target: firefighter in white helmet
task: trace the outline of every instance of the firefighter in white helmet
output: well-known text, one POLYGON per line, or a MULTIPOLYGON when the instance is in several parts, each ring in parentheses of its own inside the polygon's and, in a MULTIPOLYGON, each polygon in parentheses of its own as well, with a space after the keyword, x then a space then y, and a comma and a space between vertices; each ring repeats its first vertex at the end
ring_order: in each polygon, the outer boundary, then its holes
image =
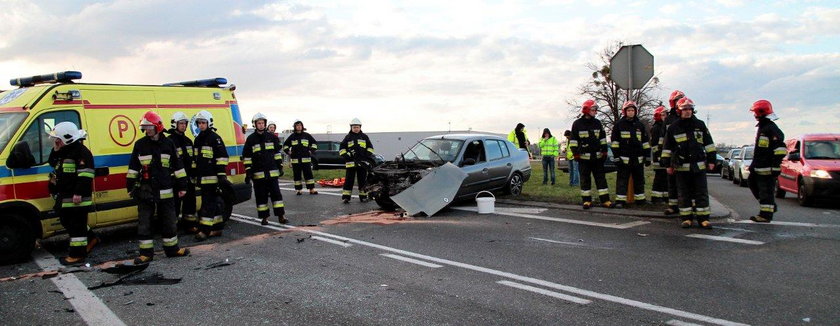
POLYGON ((362 166, 366 161, 370 161, 374 151, 372 143, 368 136, 361 130, 361 122, 358 118, 354 118, 350 123, 351 130, 345 137, 340 144, 339 153, 345 160, 346 175, 342 193, 342 199, 344 203, 349 203, 355 179, 358 177, 359 200, 366 203, 368 194, 365 190, 367 173, 366 169, 362 166))
POLYGON ((267 225, 269 216, 269 195, 271 198, 271 207, 281 224, 287 224, 289 220, 285 219, 285 207, 277 179, 282 175, 282 156, 279 138, 266 130, 267 117, 263 113, 258 113, 251 119, 255 132, 248 136, 244 145, 242 157, 245 165, 246 175, 253 183, 258 215, 262 220, 262 225, 267 225))
POLYGON ((268 132, 272 134, 276 135, 276 123, 273 121, 268 121, 266 127, 268 132))
POLYGON ((176 151, 188 176, 185 197, 175 197, 175 206, 176 216, 180 219, 179 223, 181 228, 192 234, 197 233, 198 229, 198 219, 196 215, 196 203, 195 174, 194 169, 195 165, 193 157, 193 141, 186 134, 189 122, 189 118, 182 112, 177 112, 173 114, 171 121, 171 127, 168 138, 173 141, 176 147, 176 151))
POLYGON ((194 158, 196 165, 195 170, 197 181, 200 186, 202 206, 199 210, 199 231, 195 237, 197 241, 202 241, 210 237, 221 236, 224 228, 224 219, 222 213, 223 201, 218 192, 221 186, 228 183, 226 169, 229 160, 227 151, 223 140, 215 131, 212 114, 206 110, 202 110, 195 115, 194 119, 200 131, 194 142, 194 158))
POLYGON ((306 187, 310 194, 319 194, 314 188, 315 184, 312 171, 312 157, 317 148, 317 142, 310 134, 306 132, 302 121, 296 119, 293 123, 293 132, 288 136, 283 145, 283 150, 290 158, 293 170, 294 187, 296 191, 296 195, 302 195, 303 179, 305 178, 306 187))

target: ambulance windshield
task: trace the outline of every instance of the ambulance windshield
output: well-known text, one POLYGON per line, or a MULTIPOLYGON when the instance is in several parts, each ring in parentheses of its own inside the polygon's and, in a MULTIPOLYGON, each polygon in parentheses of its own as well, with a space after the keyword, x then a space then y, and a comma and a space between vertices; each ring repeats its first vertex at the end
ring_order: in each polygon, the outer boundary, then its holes
POLYGON ((10 141, 13 136, 17 131, 26 117, 28 113, 2 113, 0 116, 0 152, 2 152, 10 141))

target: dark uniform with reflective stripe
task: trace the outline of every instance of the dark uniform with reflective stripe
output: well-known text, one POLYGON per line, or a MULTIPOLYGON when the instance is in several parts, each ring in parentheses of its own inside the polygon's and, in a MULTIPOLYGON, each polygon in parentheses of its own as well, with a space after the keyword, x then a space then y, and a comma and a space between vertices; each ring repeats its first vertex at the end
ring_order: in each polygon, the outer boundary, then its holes
POLYGON ((773 121, 765 117, 761 117, 758 121, 755 147, 753 159, 749 169, 750 170, 749 181, 750 188, 756 199, 759 199, 760 209, 759 217, 760 216, 768 220, 773 220, 773 215, 776 210, 774 193, 775 187, 775 181, 780 173, 780 165, 783 158, 787 153, 784 141, 784 134, 773 121))
MULTIPOLYGON (((670 175, 666 173, 667 177, 668 197, 668 206, 675 211, 678 211, 679 202, 678 197, 678 192, 676 174, 670 175)), ((679 115, 675 107, 672 107, 667 115, 664 119, 664 130, 663 135, 667 133, 667 129, 674 123, 681 120, 679 115)), ((669 167, 660 159, 660 166, 664 168, 669 167)), ((663 138, 663 148, 665 141, 663 138)))
POLYGON ((665 168, 660 165, 660 158, 664 143, 665 130, 667 126, 661 121, 656 121, 651 128, 651 138, 650 145, 652 152, 652 156, 654 173, 654 177, 651 194, 652 202, 667 202, 668 198, 668 175, 665 168))
POLYGON ((169 134, 168 138, 173 142, 176 148, 177 154, 183 166, 187 173, 187 183, 185 196, 181 198, 175 197, 175 201, 176 217, 180 217, 182 226, 187 229, 198 226, 198 219, 196 215, 196 193, 195 176, 193 154, 193 142, 190 138, 174 129, 169 129, 169 134))
POLYGON ((161 225, 161 235, 165 253, 169 256, 178 252, 177 219, 175 212, 175 198, 178 192, 186 190, 187 182, 187 174, 177 153, 175 145, 170 139, 160 134, 158 141, 146 136, 136 142, 129 161, 126 185, 131 197, 138 201, 138 233, 140 256, 154 257, 154 250, 152 228, 152 223, 155 216, 161 225))
POLYGON ((82 258, 87 256, 86 249, 89 239, 94 237, 87 224, 87 217, 93 203, 92 198, 92 185, 95 174, 93 157, 89 149, 79 140, 50 153, 49 162, 54 169, 55 179, 55 184, 50 183, 51 192, 55 197, 55 209, 58 213, 61 224, 70 236, 69 256, 75 258, 82 258), (81 202, 77 204, 73 203, 74 194, 81 196, 81 202))
POLYGON ((351 131, 345 137, 340 144, 339 153, 345 160, 346 175, 342 193, 342 200, 350 200, 355 179, 358 177, 358 182, 359 196, 360 200, 366 200, 368 193, 363 190, 366 184, 367 172, 359 163, 374 154, 374 149, 372 143, 367 135, 363 132, 355 133, 351 131))
POLYGON ((684 220, 691 220, 693 214, 698 222, 707 221, 710 215, 709 197, 706 176, 707 165, 716 163, 716 149, 712 138, 704 123, 700 120, 693 116, 689 119, 681 119, 667 128, 664 146, 661 158, 663 165, 675 168, 677 180, 680 218, 684 220))
POLYGON ((313 177, 311 159, 312 161, 312 155, 317 148, 317 142, 309 133, 302 131, 300 133, 295 132, 288 136, 283 145, 283 149, 290 157, 293 170, 294 188, 301 191, 303 187, 302 182, 305 179, 307 189, 314 189, 315 182, 313 177))
POLYGON ((616 123, 611 136, 611 145, 617 164, 616 195, 616 203, 625 203, 627 199, 627 190, 630 177, 632 176, 634 189, 634 197, 641 205, 646 200, 645 191, 645 185, 644 166, 649 165, 650 159, 650 147, 648 134, 644 125, 636 118, 629 119, 626 116, 616 123))
POLYGON ((278 179, 281 175, 282 163, 281 145, 278 137, 267 131, 261 132, 255 132, 247 137, 243 150, 243 157, 247 175, 252 180, 255 194, 255 198, 257 206, 258 216, 263 219, 269 217, 269 207, 268 200, 270 196, 274 213, 277 217, 283 218, 285 214, 284 202, 279 188, 278 179))
POLYGON ((199 231, 207 235, 210 231, 216 231, 224 229, 224 220, 222 214, 223 201, 218 192, 220 183, 228 183, 226 169, 229 160, 227 150, 221 137, 209 127, 204 131, 200 132, 194 143, 194 158, 196 165, 196 180, 200 187, 202 204, 199 213, 199 231))
POLYGON ((605 176, 604 165, 608 148, 607 144, 606 133, 600 121, 591 117, 583 117, 578 119, 574 122, 571 130, 572 134, 569 144, 575 158, 580 164, 579 168, 581 181, 580 185, 582 202, 592 202, 591 180, 590 175, 594 177, 597 188, 597 192, 600 199, 601 203, 608 203, 610 198, 609 190, 605 176))

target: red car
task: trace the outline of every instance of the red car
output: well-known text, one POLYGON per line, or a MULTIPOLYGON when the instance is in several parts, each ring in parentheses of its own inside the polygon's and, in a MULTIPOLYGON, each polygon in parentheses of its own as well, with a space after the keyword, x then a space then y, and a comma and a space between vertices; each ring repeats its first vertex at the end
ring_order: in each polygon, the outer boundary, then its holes
POLYGON ((781 163, 781 173, 777 179, 776 198, 784 198, 786 192, 796 193, 800 204, 804 206, 810 206, 816 198, 825 198, 840 199, 840 134, 806 134, 796 138, 785 140, 788 154, 781 163))

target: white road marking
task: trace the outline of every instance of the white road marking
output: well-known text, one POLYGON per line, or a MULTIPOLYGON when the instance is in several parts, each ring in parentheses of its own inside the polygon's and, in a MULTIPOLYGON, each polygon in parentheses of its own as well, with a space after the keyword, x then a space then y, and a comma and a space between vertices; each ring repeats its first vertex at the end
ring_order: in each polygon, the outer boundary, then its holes
MULTIPOLYGON (((746 324, 731 321, 652 304, 634 300, 596 292, 525 276, 445 259, 416 253, 373 243, 309 229, 298 229, 292 226, 285 226, 286 229, 293 229, 339 240, 415 258, 484 273, 542 286, 597 299, 670 315, 725 326, 746 326, 746 324)), ((255 221, 259 219, 236 214, 230 219, 251 224, 259 225, 259 223, 249 221, 248 219, 255 221)), ((278 230, 283 229, 272 225, 266 225, 267 228, 278 230)))
POLYGON ((547 239, 532 237, 529 238, 531 239, 548 242, 553 243, 569 245, 580 246, 585 246, 584 244, 573 242, 560 241, 547 239))
POLYGON ((769 225, 797 226, 804 227, 810 227, 833 228, 840 228, 840 225, 832 224, 823 224, 809 223, 793 222, 773 221, 770 223, 757 223, 751 220, 738 220, 733 223, 746 224, 769 225))
POLYGON ((499 212, 512 213, 536 214, 540 214, 548 210, 547 208, 539 208, 517 207, 495 207, 495 211, 499 212))
MULTIPOLYGON (((319 190, 319 194, 322 194, 334 196, 342 196, 341 193, 336 193, 325 191, 323 191, 319 190)), ((282 187, 278 188, 281 190, 292 191, 297 191, 293 188, 289 188, 282 187)), ((350 197, 354 198, 358 198, 358 196, 357 195, 353 195, 350 197)))
MULTIPOLYGON (((280 231, 286 231, 291 229, 295 229, 295 227, 287 225, 280 224, 276 222, 269 222, 269 225, 263 225, 252 217, 242 215, 233 213, 235 214, 231 214, 231 218, 237 217, 236 221, 237 220, 244 223, 260 226, 280 231)), ((343 241, 335 240, 318 236, 313 236, 312 239, 338 245, 347 248, 353 245, 343 241)))
MULTIPOLYGON (((648 224, 651 222, 643 221, 638 221, 621 224, 609 223, 603 223, 570 219, 528 214, 500 212, 495 212, 495 214, 509 216, 540 220, 583 225, 617 229, 627 229, 642 225, 648 224)), ((452 207, 452 209, 466 211, 476 212, 478 208, 468 207, 452 207)))
POLYGON ((335 240, 322 237, 318 236, 313 236, 312 239, 321 241, 337 245, 347 248, 352 246, 351 244, 340 241, 335 240))
MULTIPOLYGON (((72 273, 67 273, 50 279, 64 295, 87 325, 125 325, 125 323, 117 316, 93 293, 72 273)), ((44 270, 57 270, 61 268, 59 261, 48 252, 42 249, 38 249, 33 252, 33 257, 37 265, 44 270)))
POLYGON ((589 300, 560 293, 539 288, 519 283, 508 281, 497 281, 496 283, 508 286, 515 288, 532 292, 548 296, 575 303, 582 304, 588 304, 592 302, 589 300))
POLYGON ((678 320, 668 320, 670 321, 666 322, 667 325, 676 326, 702 326, 704 325, 698 324, 685 322, 678 320))
POLYGON ((434 268, 440 268, 444 266, 436 264, 410 258, 392 254, 379 254, 382 256, 398 260, 415 264, 427 267, 434 268))
POLYGON ((737 243, 755 245, 762 245, 766 243, 760 241, 750 240, 735 238, 730 237, 716 236, 701 234, 689 234, 685 236, 687 237, 703 239, 718 241, 730 242, 737 243))

